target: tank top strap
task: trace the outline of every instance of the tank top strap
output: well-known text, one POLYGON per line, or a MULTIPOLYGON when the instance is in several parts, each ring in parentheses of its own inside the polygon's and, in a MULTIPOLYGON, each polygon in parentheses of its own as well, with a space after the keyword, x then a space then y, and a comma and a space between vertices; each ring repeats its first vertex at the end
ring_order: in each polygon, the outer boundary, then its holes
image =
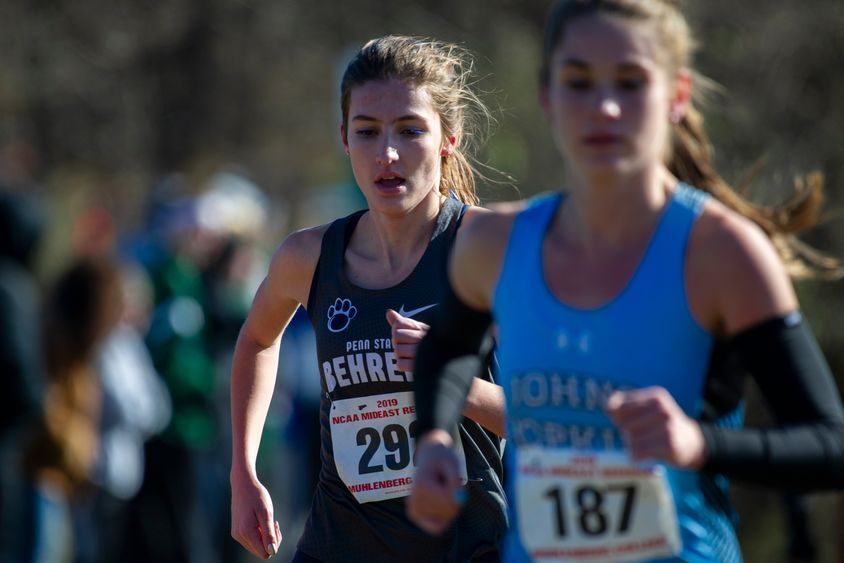
POLYGON ((654 287, 663 287, 667 281, 671 281, 670 290, 677 293, 685 303, 684 266, 689 237, 694 224, 702 212, 710 196, 706 193, 681 183, 675 189, 653 236, 639 269, 633 281, 645 291, 652 291, 654 287), (666 278, 666 272, 671 273, 666 278), (658 280, 663 280, 657 286, 658 280))
POLYGON ((308 299, 307 310, 311 310, 317 295, 317 288, 327 290, 326 284, 333 286, 338 285, 340 277, 342 266, 346 247, 360 219, 367 210, 362 209, 342 218, 337 219, 330 224, 323 236, 319 258, 312 279, 308 299))

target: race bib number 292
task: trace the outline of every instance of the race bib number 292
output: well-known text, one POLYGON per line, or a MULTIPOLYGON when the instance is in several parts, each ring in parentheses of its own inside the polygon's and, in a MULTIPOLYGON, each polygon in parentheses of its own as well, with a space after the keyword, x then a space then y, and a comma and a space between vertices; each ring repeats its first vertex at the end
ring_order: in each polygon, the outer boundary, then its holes
MULTIPOLYGON (((417 425, 413 393, 408 391, 333 401, 330 413, 330 423, 335 461, 338 474, 357 501, 363 503, 403 497, 409 494, 412 486, 415 469, 415 445, 417 433, 417 425)), ((455 442, 462 478, 466 483, 467 473, 460 440, 455 442)))
POLYGON ((623 452, 577 452, 565 449, 550 449, 529 446, 519 448, 516 481, 516 498, 520 540, 534 561, 574 561, 598 563, 637 561, 673 556, 679 553, 681 545, 673 498, 662 467, 633 464, 623 452))

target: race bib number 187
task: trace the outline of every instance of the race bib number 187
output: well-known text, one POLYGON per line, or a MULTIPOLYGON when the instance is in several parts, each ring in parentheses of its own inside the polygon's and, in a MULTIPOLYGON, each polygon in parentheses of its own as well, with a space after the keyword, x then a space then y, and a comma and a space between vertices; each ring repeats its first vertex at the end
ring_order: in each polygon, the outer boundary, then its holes
POLYGON ((565 449, 550 449, 529 446, 519 448, 517 456, 516 496, 519 532, 522 543, 534 561, 580 561, 596 563, 634 561, 672 556, 679 553, 681 545, 673 498, 662 467, 634 465, 623 452, 577 452, 565 449))
MULTIPOLYGON (((335 462, 339 476, 359 503, 378 501, 406 496, 410 493, 415 466, 416 417, 413 392, 399 392, 333 401, 330 413, 330 422, 335 462)), ((461 442, 458 438, 455 442, 455 449, 460 465, 461 476, 465 484, 467 477, 466 466, 461 442)))

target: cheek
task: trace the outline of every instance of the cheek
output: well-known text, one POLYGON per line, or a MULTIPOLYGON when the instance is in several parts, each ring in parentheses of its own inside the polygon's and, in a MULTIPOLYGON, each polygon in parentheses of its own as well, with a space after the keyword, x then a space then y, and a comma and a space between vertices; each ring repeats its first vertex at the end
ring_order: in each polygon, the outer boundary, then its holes
POLYGON ((441 158, 439 145, 432 142, 418 143, 410 144, 405 148, 404 155, 404 160, 406 165, 411 164, 419 169, 420 172, 429 173, 438 168, 441 158))
POLYGON ((554 129, 553 134, 557 138, 557 142, 563 145, 576 144, 576 140, 582 132, 583 127, 582 122, 586 116, 585 109, 578 100, 572 98, 563 100, 556 104, 554 112, 549 116, 552 121, 554 129))

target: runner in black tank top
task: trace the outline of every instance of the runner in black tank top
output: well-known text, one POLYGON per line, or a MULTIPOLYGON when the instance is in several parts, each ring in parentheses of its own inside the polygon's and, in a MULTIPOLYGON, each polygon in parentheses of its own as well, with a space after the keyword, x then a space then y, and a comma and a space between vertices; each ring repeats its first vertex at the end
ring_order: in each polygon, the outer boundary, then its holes
MULTIPOLYGON (((316 331, 323 394, 321 408, 322 469, 311 513, 294 560, 334 562, 375 561, 443 562, 498 561, 497 546, 507 524, 501 483, 500 440, 477 425, 503 434, 503 389, 476 377, 462 412, 474 421, 463 420, 452 429, 461 448, 455 479, 466 485, 463 516, 441 537, 432 537, 410 523, 404 512, 404 500, 412 483, 417 426, 411 376, 416 347, 441 305, 441 292, 447 287, 446 262, 452 243, 485 211, 470 204, 477 202, 471 156, 464 148, 476 126, 472 118, 488 114, 470 88, 472 63, 460 47, 427 39, 390 36, 367 42, 348 65, 341 81, 342 141, 368 210, 324 225, 290 233, 277 249, 239 336, 232 363, 231 392, 232 432, 232 536, 252 554, 265 559, 275 554, 283 539, 272 502, 257 472, 258 448, 274 388, 281 336, 299 306, 306 307, 316 331)), ((483 372, 483 363, 477 362, 472 372, 483 372)))
POLYGON ((412 407, 412 374, 398 371, 390 340, 390 327, 384 317, 389 307, 424 322, 440 302, 442 289, 447 283, 445 264, 465 206, 447 198, 440 213, 429 246, 411 274, 400 283, 387 289, 370 290, 357 287, 347 279, 343 267, 345 247, 363 211, 335 221, 324 235, 321 254, 313 280, 307 310, 316 333, 323 394, 320 412, 322 469, 311 512, 298 548, 302 552, 321 561, 371 561, 375 555, 382 561, 434 562, 445 561, 465 561, 495 550, 496 542, 506 528, 499 438, 467 418, 461 422, 460 433, 468 473, 468 498, 461 517, 444 537, 431 537, 420 530, 405 517, 404 496, 409 490, 416 415, 409 414, 412 407), (332 433, 344 441, 332 441, 332 433))

